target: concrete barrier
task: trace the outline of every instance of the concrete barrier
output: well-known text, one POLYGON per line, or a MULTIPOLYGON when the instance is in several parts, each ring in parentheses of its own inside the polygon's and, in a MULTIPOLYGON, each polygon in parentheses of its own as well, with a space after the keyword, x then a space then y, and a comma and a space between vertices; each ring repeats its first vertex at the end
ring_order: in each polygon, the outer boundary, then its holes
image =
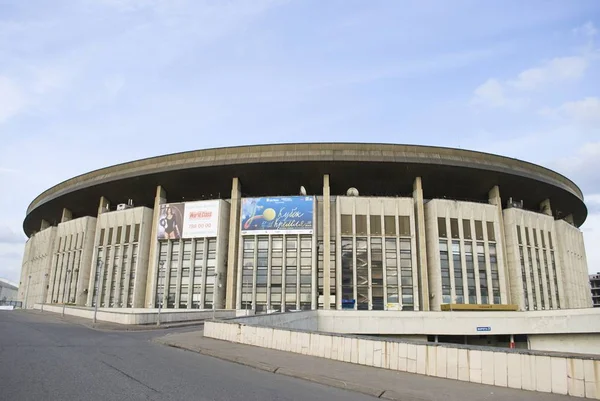
MULTIPOLYGON (((128 325, 135 325, 156 324, 158 318, 157 309, 129 308, 99 308, 97 312, 97 320, 107 322, 128 325)), ((161 323, 169 323, 182 322, 212 319, 213 314, 213 310, 161 309, 160 318, 161 323)), ((93 319, 94 313, 94 308, 67 306, 65 309, 65 315, 81 317, 88 319, 93 319)), ((231 310, 216 310, 214 314, 217 319, 230 318, 235 317, 235 311, 231 310)), ((43 304, 43 312, 62 313, 63 309, 62 305, 49 305, 43 304)), ((35 304, 33 308, 38 310, 42 309, 42 304, 35 304)))
POLYGON ((246 324, 240 318, 232 321, 206 321, 203 335, 212 338, 290 352, 376 367, 437 377, 533 391, 600 399, 600 356, 538 351, 436 343, 428 343, 397 339, 377 339, 361 336, 320 332, 312 330, 269 327, 246 324))

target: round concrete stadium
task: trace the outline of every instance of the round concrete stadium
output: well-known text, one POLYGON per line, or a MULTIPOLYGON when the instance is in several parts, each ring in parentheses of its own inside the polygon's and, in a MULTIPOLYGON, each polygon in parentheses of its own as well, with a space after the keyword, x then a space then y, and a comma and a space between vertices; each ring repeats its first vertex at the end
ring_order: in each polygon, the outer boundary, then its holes
POLYGON ((381 144, 320 143, 264 145, 200 150, 149 158, 104 168, 65 181, 40 194, 30 205, 22 227, 28 236, 23 263, 19 296, 28 308, 37 303, 128 308, 244 309, 256 313, 313 309, 345 309, 405 311, 476 310, 541 310, 592 307, 582 234, 578 228, 588 216, 580 189, 566 177, 543 167, 518 160, 484 153, 439 147, 381 144))

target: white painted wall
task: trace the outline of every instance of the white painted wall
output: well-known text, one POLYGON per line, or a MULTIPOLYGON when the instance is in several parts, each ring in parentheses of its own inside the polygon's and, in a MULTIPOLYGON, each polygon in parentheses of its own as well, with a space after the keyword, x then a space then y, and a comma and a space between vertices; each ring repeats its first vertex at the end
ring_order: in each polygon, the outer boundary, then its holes
POLYGON ((567 352, 587 354, 596 354, 600 355, 600 333, 594 333, 590 334, 556 334, 534 335, 528 336, 529 344, 529 348, 533 350, 555 351, 560 352, 567 352))
POLYGON ((577 228, 562 220, 554 222, 558 238, 559 257, 563 268, 563 280, 568 308, 588 308, 593 306, 589 282, 587 263, 582 232, 577 228))

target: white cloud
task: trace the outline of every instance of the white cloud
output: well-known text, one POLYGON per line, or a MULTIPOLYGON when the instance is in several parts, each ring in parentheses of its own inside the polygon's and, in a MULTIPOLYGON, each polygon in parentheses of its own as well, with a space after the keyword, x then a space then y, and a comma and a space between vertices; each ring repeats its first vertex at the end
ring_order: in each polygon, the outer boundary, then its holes
POLYGON ((596 97, 588 97, 582 100, 569 102, 563 104, 559 109, 568 117, 579 122, 600 122, 600 98, 596 97))
POLYGON ((490 79, 475 89, 474 94, 473 102, 477 104, 484 104, 492 106, 503 106, 506 102, 503 85, 499 81, 495 79, 490 79))
POLYGON ((535 90, 550 84, 555 84, 560 82, 579 79, 583 77, 588 66, 588 60, 584 57, 578 56, 555 58, 545 63, 538 67, 528 69, 521 72, 515 80, 509 80, 507 84, 519 90, 535 90))
POLYGON ((580 35, 588 37, 592 37, 596 36, 598 32, 596 28, 592 22, 588 20, 588 22, 579 27, 574 28, 573 31, 576 35, 580 35))
POLYGON ((12 117, 21 112, 25 107, 27 103, 25 94, 19 86, 12 80, 4 76, 0 76, 0 123, 6 122, 12 117))

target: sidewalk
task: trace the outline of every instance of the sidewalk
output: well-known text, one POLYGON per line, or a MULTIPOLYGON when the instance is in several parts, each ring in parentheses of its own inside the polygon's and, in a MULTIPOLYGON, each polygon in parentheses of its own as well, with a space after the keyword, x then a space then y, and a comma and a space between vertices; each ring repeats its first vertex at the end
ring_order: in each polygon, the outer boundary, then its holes
POLYGON ((438 378, 347 363, 229 342, 204 337, 202 330, 183 333, 175 333, 153 339, 156 343, 197 352, 206 355, 267 371, 276 374, 280 374, 362 393, 383 399, 407 401, 441 401, 490 400, 506 401, 523 400, 540 401, 583 400, 579 398, 553 394, 512 389, 438 378))
POLYGON ((24 313, 34 315, 41 317, 45 316, 62 322, 82 325, 92 329, 104 331, 145 331, 194 326, 200 326, 204 324, 204 320, 196 321, 189 321, 177 323, 166 323, 156 326, 156 324, 142 325, 127 325, 109 322, 98 321, 95 323, 90 319, 68 315, 63 316, 59 313, 29 309, 17 311, 16 313, 24 313))

